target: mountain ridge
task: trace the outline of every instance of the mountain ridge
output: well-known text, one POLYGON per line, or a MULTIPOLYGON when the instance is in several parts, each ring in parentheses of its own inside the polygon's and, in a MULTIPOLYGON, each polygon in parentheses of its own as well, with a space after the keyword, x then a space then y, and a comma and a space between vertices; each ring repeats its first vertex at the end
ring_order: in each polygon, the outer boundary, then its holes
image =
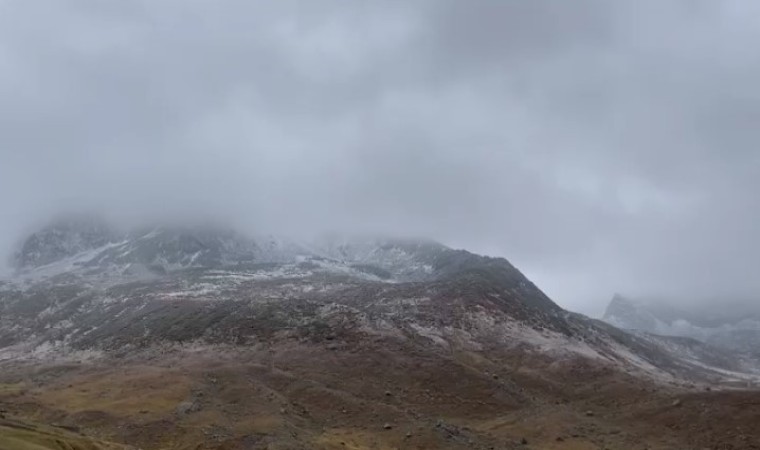
POLYGON ((540 448, 553 448, 557 437, 529 430, 543 430, 542 416, 581 427, 600 422, 606 435, 578 428, 560 433, 589 447, 628 448, 620 443, 640 442, 640 432, 629 428, 626 435, 613 434, 626 422, 607 423, 607 417, 620 410, 621 401, 639 402, 643 396, 665 406, 686 392, 730 389, 753 382, 755 375, 702 342, 625 331, 560 307, 506 259, 482 256, 426 240, 374 238, 340 238, 310 244, 277 237, 250 238, 225 228, 152 227, 119 235, 107 243, 72 228, 66 233, 43 233, 48 239, 36 239, 25 267, 0 286, 0 399, 16 415, 81 426, 93 435, 149 449, 230 449, 264 448, 315 449, 406 447, 453 449, 525 448, 525 435, 540 448))
MULTIPOLYGON (((427 329, 430 325, 409 325, 408 313, 426 323, 479 329, 483 336, 471 338, 479 341, 494 333, 524 337, 531 327, 552 334, 553 346, 567 345, 582 354, 594 354, 639 371, 641 365, 614 354, 617 346, 631 347, 653 360, 646 363, 646 370, 657 372, 675 370, 679 377, 688 374, 687 368, 710 378, 716 374, 690 361, 673 364, 667 358, 675 358, 668 346, 647 344, 563 310, 506 259, 481 256, 462 250, 455 250, 430 240, 375 238, 336 238, 308 244, 273 236, 250 238, 228 228, 184 226, 180 227, 150 226, 119 234, 102 221, 70 220, 53 224, 31 235, 22 246, 17 280, 1 290, 4 314, 24 318, 28 331, 4 332, 4 341, 16 344, 31 338, 40 346, 47 342, 65 342, 80 350, 97 347, 99 342, 124 342, 124 331, 136 327, 131 339, 137 339, 137 330, 159 338, 145 341, 203 339, 209 335, 209 325, 197 315, 199 304, 220 314, 219 332, 266 310, 279 312, 278 325, 298 328, 325 319, 314 306, 331 304, 341 309, 341 320, 374 328, 379 323, 364 323, 379 313, 398 318, 398 330, 427 329), (400 305, 390 310, 382 304, 386 295, 402 298, 421 289, 437 300, 420 313, 420 302, 416 300, 413 309, 400 305), (120 326, 122 337, 107 322, 109 317, 132 317, 120 326), (499 323, 512 324, 497 331, 484 311, 490 311, 499 323), (180 318, 175 316, 185 316, 177 334, 164 328, 180 318)), ((255 338, 256 333, 269 327, 257 319, 257 332, 241 334, 235 340, 255 338)), ((737 369, 733 364, 723 364, 720 370, 737 369)))

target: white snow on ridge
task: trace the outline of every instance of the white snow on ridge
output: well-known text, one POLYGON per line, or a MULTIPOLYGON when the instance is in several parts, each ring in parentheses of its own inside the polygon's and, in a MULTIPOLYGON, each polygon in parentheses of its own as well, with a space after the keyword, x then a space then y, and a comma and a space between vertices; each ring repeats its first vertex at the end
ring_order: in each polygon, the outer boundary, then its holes
POLYGON ((45 265, 19 272, 14 278, 18 279, 34 281, 78 270, 88 263, 92 262, 104 252, 110 249, 121 247, 129 243, 127 241, 120 241, 122 242, 110 243, 100 247, 82 252, 67 258, 45 265))

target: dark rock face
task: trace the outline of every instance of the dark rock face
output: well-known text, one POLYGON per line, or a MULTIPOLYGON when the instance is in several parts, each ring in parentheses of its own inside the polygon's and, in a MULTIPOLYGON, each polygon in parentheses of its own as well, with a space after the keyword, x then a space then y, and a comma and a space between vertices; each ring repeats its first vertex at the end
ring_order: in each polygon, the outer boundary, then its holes
POLYGON ((13 264, 18 269, 26 269, 50 264, 85 251, 96 249, 119 239, 119 235, 107 224, 101 220, 86 216, 70 216, 58 220, 41 230, 33 234, 26 239, 18 252, 14 255, 13 264))
POLYGON ((57 221, 27 238, 14 258, 14 265, 18 272, 32 272, 41 267, 72 258, 70 266, 61 267, 64 271, 74 269, 117 272, 130 268, 134 271, 136 266, 160 273, 194 267, 221 267, 258 262, 280 262, 294 259, 299 250, 296 246, 280 246, 263 238, 260 242, 243 236, 231 230, 209 227, 157 227, 129 232, 117 232, 104 221, 87 217, 76 216, 57 221))
POLYGON ((144 233, 130 233, 124 243, 108 249, 87 264, 91 267, 106 265, 119 265, 138 264, 172 269, 192 267, 211 267, 246 263, 255 261, 259 249, 253 241, 244 238, 231 231, 226 230, 204 229, 158 228, 144 233))

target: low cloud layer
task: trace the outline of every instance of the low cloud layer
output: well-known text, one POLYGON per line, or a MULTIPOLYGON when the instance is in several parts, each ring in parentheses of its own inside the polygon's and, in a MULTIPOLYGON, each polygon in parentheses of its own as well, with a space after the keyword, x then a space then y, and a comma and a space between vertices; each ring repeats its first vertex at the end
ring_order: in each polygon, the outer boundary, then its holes
POLYGON ((468 1, 450 0, 359 2, 330 1, 150 0, 126 2, 0 0, 0 251, 7 253, 27 229, 64 210, 101 210, 120 221, 194 214, 224 219, 246 229, 292 233, 340 230, 429 236, 458 247, 509 258, 563 306, 596 314, 613 292, 679 296, 760 298, 760 279, 753 274, 760 249, 760 176, 760 48, 760 4, 752 1, 468 1))

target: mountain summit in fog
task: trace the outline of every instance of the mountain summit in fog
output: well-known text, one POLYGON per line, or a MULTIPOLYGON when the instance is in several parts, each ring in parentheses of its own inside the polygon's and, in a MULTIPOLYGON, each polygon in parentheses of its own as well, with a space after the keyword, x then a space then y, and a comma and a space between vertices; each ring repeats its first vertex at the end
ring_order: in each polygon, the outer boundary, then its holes
MULTIPOLYGON (((256 435, 298 449, 320 448, 326 426, 384 430, 386 436, 358 443, 415 438, 398 423, 412 424, 429 448, 490 448, 505 439, 503 433, 463 428, 452 424, 509 411, 530 410, 542 418, 562 404, 569 414, 594 420, 588 401, 601 411, 613 407, 607 395, 588 394, 587 390, 621 389, 616 398, 639 402, 641 385, 675 393, 687 386, 700 390, 752 384, 760 372, 756 360, 697 339, 659 334, 666 320, 619 295, 612 301, 605 319, 629 331, 562 309, 506 259, 487 257, 421 239, 353 238, 336 236, 308 241, 269 236, 249 236, 226 227, 203 225, 149 225, 124 231, 92 217, 66 216, 28 235, 14 257, 16 274, 0 282, 0 362, 13 362, 0 378, 0 384, 33 377, 38 387, 32 391, 0 391, 0 401, 14 409, 30 404, 46 418, 63 409, 76 411, 67 422, 153 449, 166 438, 232 448, 256 435), (60 371, 60 377, 34 378, 49 371, 60 371), (255 431, 265 416, 267 431, 255 431), (160 432, 144 434, 150 426, 159 426, 160 432), (39 390, 50 390, 49 396, 37 397, 39 390)), ((647 400, 666 405, 673 394, 652 394, 647 400)), ((531 435, 539 442, 557 442, 555 436, 531 435)), ((42 425, 22 422, 34 437, 42 425)), ((625 438, 611 433, 610 443, 625 438)), ((4 431, 0 417, 0 443, 4 431)))
POLYGON ((0 0, 0 450, 297 450, 760 449, 760 276, 760 152, 760 2, 749 0, 429 0, 379 1, 291 0, 0 0), (66 212, 97 211, 101 216, 66 212))

